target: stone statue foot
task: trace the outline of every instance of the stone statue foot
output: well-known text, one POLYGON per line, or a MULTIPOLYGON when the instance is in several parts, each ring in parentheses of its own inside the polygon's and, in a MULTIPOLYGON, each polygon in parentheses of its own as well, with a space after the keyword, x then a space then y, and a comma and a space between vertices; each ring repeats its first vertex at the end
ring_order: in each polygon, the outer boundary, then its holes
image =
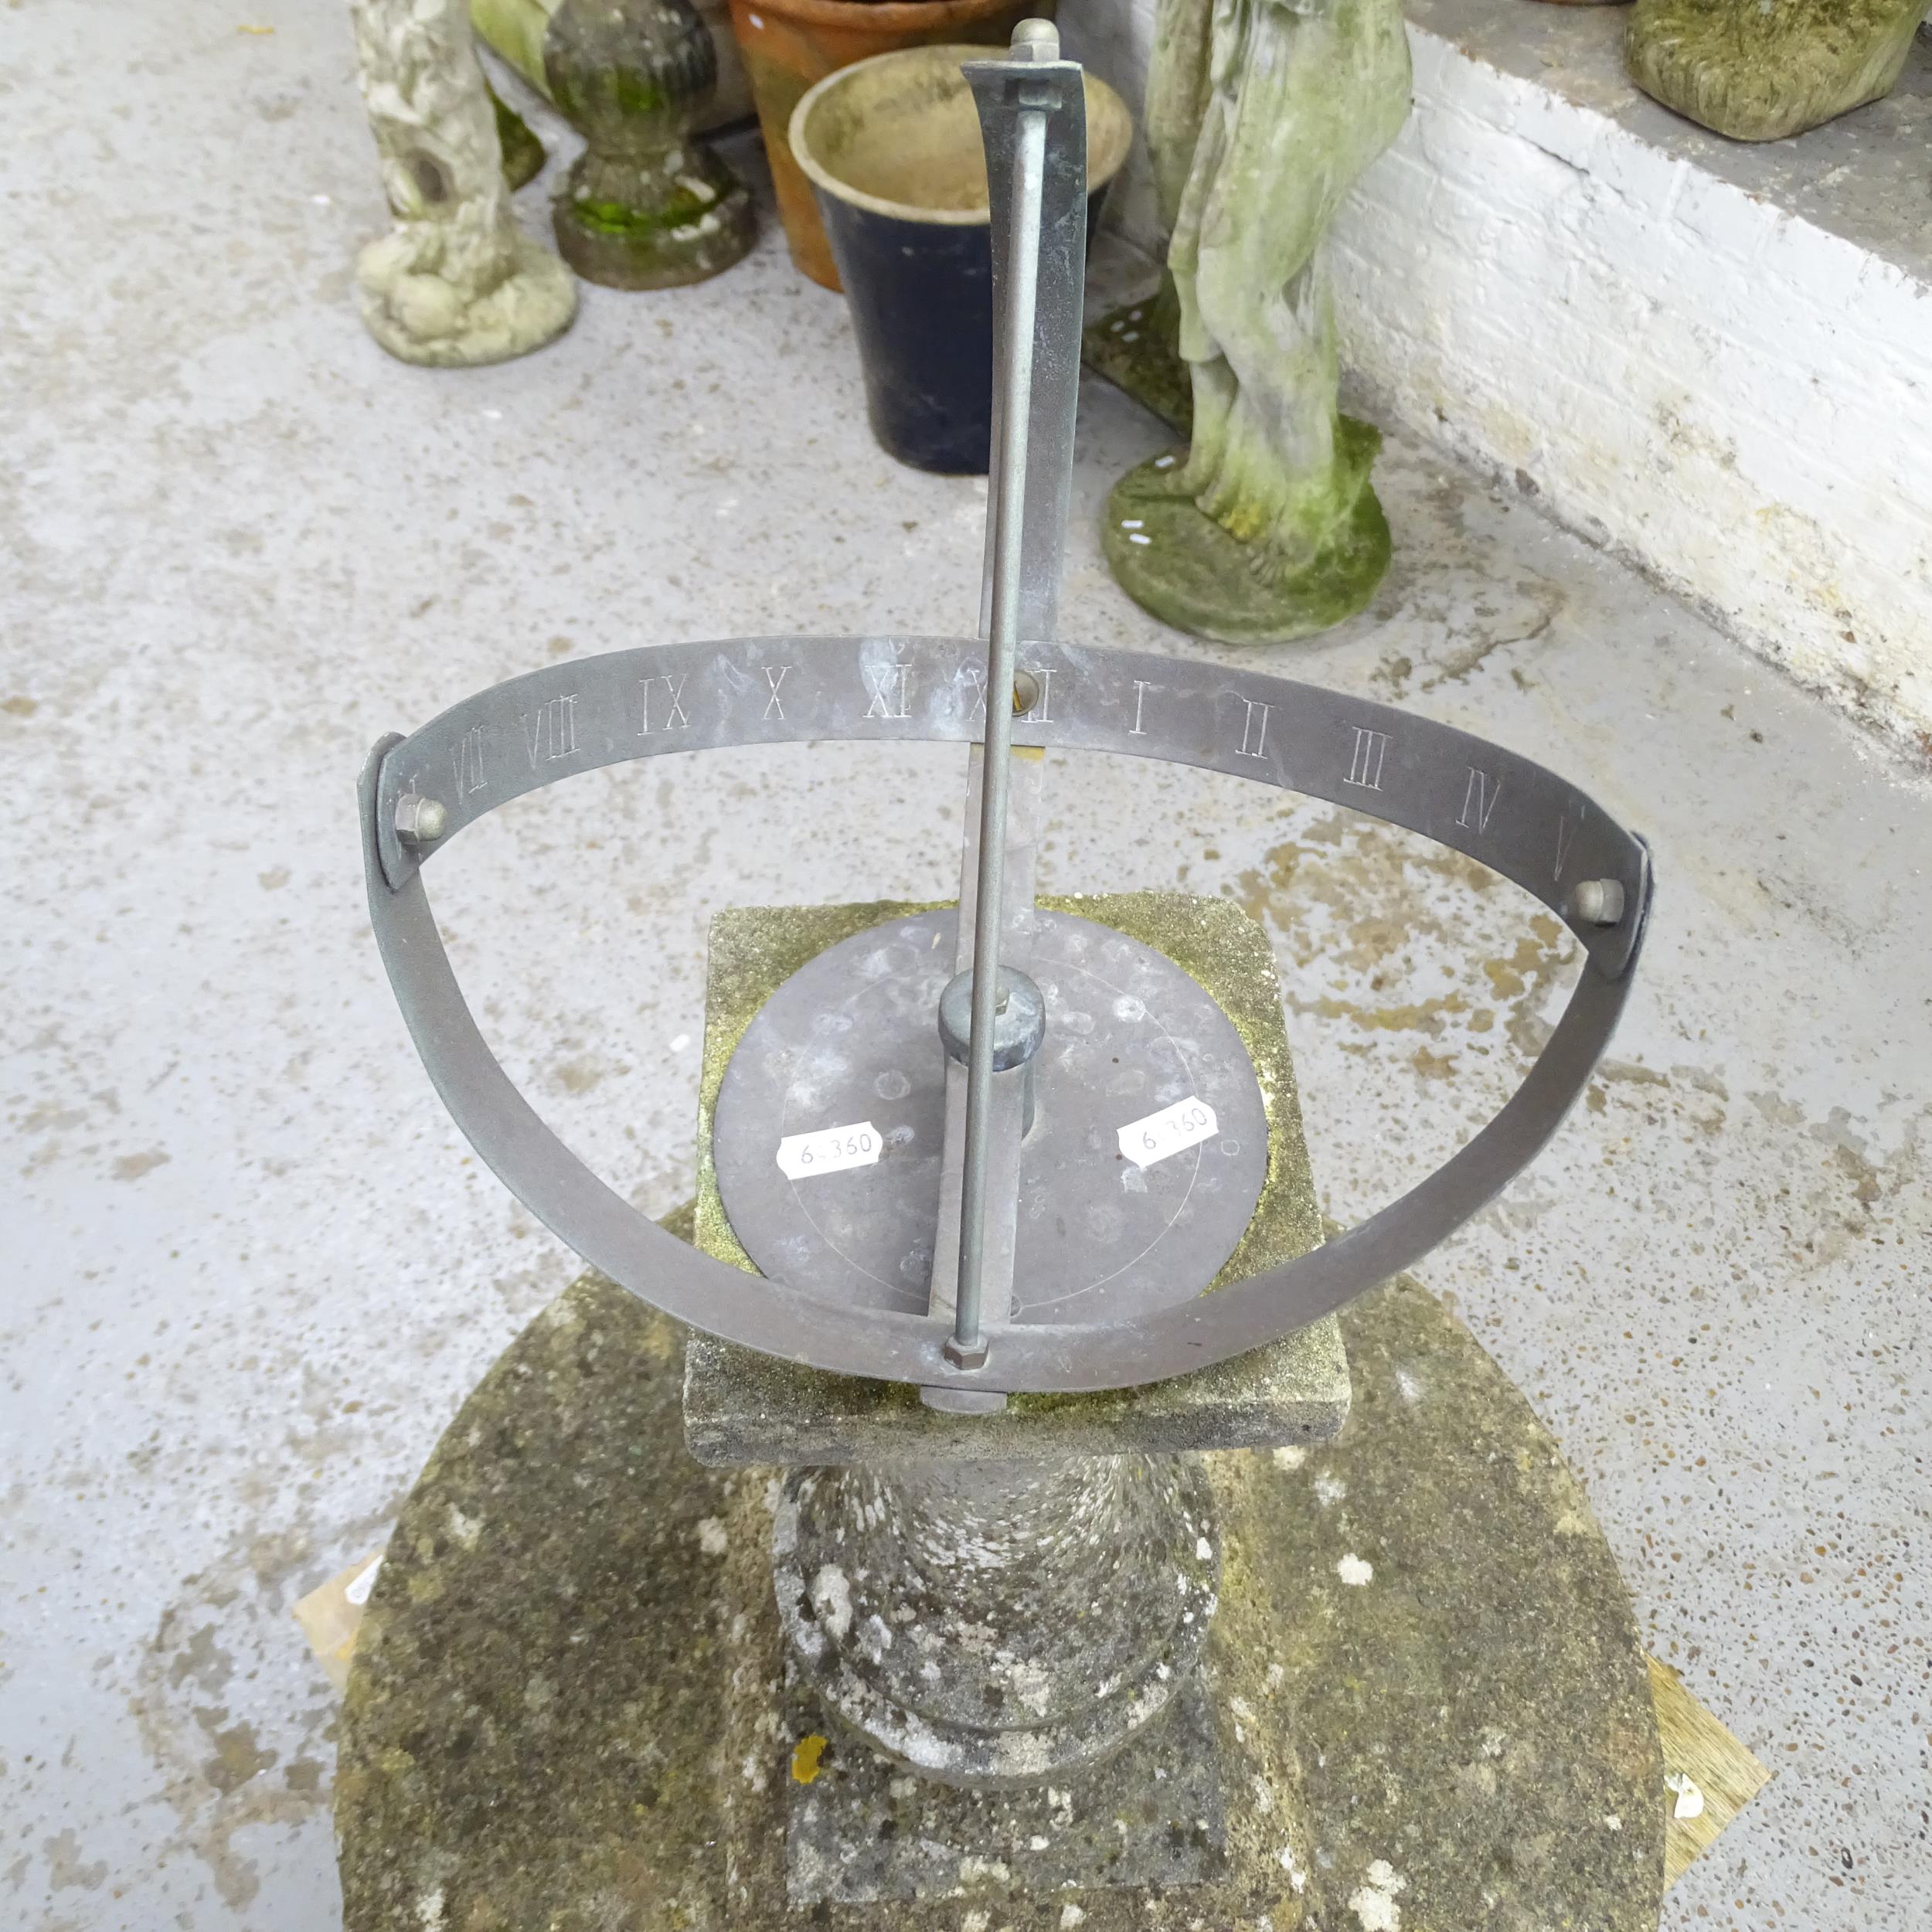
POLYGON ((1181 482, 1185 458, 1177 452, 1145 462, 1121 479, 1110 498, 1104 534, 1105 553, 1116 579, 1136 601, 1162 621, 1196 635, 1235 644, 1284 643, 1311 636, 1343 621, 1366 607, 1386 571, 1392 553, 1389 529, 1369 477, 1380 436, 1372 427, 1344 416, 1338 420, 1336 446, 1338 488, 1330 521, 1312 544, 1298 531, 1294 563, 1284 562, 1284 546, 1243 543, 1204 512, 1181 482))
POLYGON ((490 97, 502 155, 502 170, 508 185, 513 190, 523 187, 542 171, 547 157, 544 145, 520 114, 503 101, 492 87, 490 97))
POLYGON ((410 228, 401 228, 362 250, 356 274, 363 322, 383 348, 403 361, 432 366, 474 366, 509 359, 546 344, 569 326, 577 306, 575 283, 565 264, 537 242, 519 233, 512 244, 513 270, 487 292, 476 295, 445 277, 425 261, 423 239, 410 228))
POLYGON ((689 138, 679 145, 645 157, 602 155, 592 148, 573 166, 567 191, 556 203, 553 227, 562 256, 587 281, 629 291, 685 285, 709 278, 741 260, 755 240, 755 216, 747 189, 727 165, 702 143, 689 138))
POLYGON ((1739 140, 1766 141, 1790 137, 1885 96, 1893 87, 1928 5, 1925 0, 1638 0, 1626 37, 1626 58, 1633 80, 1663 104, 1714 131, 1739 140))

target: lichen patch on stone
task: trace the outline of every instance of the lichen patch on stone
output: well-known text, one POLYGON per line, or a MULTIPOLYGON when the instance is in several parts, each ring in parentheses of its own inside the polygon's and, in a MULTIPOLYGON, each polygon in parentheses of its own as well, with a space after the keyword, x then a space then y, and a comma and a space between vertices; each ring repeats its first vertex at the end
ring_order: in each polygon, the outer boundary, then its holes
POLYGON ((1384 1859, 1376 1859, 1368 1867, 1364 1884, 1351 1893, 1347 1904, 1359 1921, 1363 1932, 1400 1932, 1402 1916, 1396 1897, 1406 1888, 1406 1880, 1384 1859))
POLYGON ((813 1610, 835 1642, 842 1641, 850 1628, 852 1614, 849 1583, 842 1570, 836 1565, 823 1565, 815 1574, 810 1592, 813 1610))
POLYGON ((800 1784, 811 1784, 819 1774, 821 1757, 828 1741, 823 1734, 811 1733, 801 1739, 793 1751, 791 1770, 792 1778, 800 1784))

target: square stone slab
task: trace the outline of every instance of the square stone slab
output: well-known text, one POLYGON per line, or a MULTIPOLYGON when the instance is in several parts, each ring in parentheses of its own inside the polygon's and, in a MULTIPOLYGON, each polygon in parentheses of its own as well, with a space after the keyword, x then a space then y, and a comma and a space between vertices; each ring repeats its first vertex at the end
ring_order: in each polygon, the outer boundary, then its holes
MULTIPOLYGON (((807 1369, 700 1334, 687 1342, 684 1409, 687 1443, 694 1457, 713 1466, 884 1462, 928 1458, 1056 1459, 1080 1454, 1162 1453, 1325 1442, 1338 1434, 1349 1410, 1350 1381, 1338 1325, 1331 1316, 1267 1347, 1196 1373, 1132 1389, 1070 1395, 1015 1394, 998 1414, 961 1417, 927 1407, 916 1388, 807 1369)), ((1155 947, 1183 968, 1215 998, 1241 1036, 1254 1065, 1270 1126, 1268 1173, 1247 1231, 1208 1291, 1299 1257, 1322 1236, 1271 950, 1261 928, 1226 899, 1152 893, 1041 899, 1042 906, 1080 915, 1155 947)), ((784 980, 822 950, 853 934, 926 907, 890 901, 826 906, 729 909, 711 923, 700 1109, 695 1243, 715 1257, 757 1272, 732 1233, 718 1190, 710 1147, 714 1108, 726 1064, 753 1016, 784 980)))
POLYGON ((1206 1690, 1197 1675, 1128 1747, 1095 1766, 1020 1789, 968 1790, 910 1775, 842 1726, 827 1727, 821 1709, 788 1659, 785 1733, 815 1747, 808 1779, 795 1769, 787 1786, 787 1900, 794 1912, 815 1906, 945 1898, 967 1878, 984 1874, 1043 1897, 1065 1890, 1169 1889, 1223 1881, 1230 1871, 1219 1737, 1206 1690))

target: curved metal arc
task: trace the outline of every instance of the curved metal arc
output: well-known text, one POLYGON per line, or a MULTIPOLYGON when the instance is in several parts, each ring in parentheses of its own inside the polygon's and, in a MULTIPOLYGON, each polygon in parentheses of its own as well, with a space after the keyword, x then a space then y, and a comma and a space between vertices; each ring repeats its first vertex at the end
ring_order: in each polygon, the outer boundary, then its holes
MULTIPOLYGON (((1019 658, 1043 689, 1036 711, 1013 722, 1015 743, 1140 756, 1217 770, 1339 803, 1431 838, 1500 872, 1559 913, 1598 966, 1614 977, 1628 968, 1637 921, 1600 927, 1579 917, 1568 895, 1580 880, 1607 876, 1621 883, 1634 910, 1648 888, 1640 844, 1585 794, 1534 761, 1454 728, 1367 699, 1246 669, 1143 653, 1027 641, 1019 658)), ((494 806, 573 774, 659 753, 808 740, 976 742, 981 736, 985 648, 979 639, 886 635, 816 638, 777 636, 636 648, 546 667, 466 698, 403 740, 384 762, 378 837, 384 876, 399 886, 424 861, 400 843, 393 818, 398 798, 409 791, 443 804, 448 828, 434 850, 494 806)))
MULTIPOLYGON (((988 1329, 993 1347, 985 1369, 961 1372, 940 1352, 947 1325, 923 1317, 840 1308, 715 1261, 665 1233, 600 1181, 537 1116, 492 1053, 466 1004, 447 956, 418 871, 393 888, 384 873, 381 847, 386 759, 404 740, 390 736, 372 751, 360 787, 371 923, 406 1023, 439 1095, 485 1163, 543 1220, 587 1260, 634 1293, 694 1326, 764 1352, 836 1372, 979 1390, 1087 1391, 1130 1386, 1207 1366, 1267 1342, 1325 1314, 1417 1260, 1485 1204, 1546 1145, 1585 1084, 1629 996, 1628 968, 1613 978, 1589 959, 1554 1033, 1514 1096, 1476 1137, 1415 1188, 1342 1236, 1283 1267, 1141 1321, 1101 1325, 1032 1325, 988 1329)), ((1650 894, 1647 855, 1635 909, 1630 964, 1641 941, 1650 894)))
POLYGON ((644 1299, 705 1331, 818 1367, 903 1379, 927 1379, 939 1364, 936 1340, 927 1348, 923 1321, 902 1315, 877 1316, 816 1301, 707 1257, 664 1230, 602 1182, 540 1118, 493 1055, 464 998, 440 935, 420 873, 393 889, 382 875, 375 831, 382 759, 400 740, 390 736, 374 748, 362 777, 365 861, 372 928, 406 1026, 437 1094, 477 1153, 512 1192, 590 1263, 644 1299))

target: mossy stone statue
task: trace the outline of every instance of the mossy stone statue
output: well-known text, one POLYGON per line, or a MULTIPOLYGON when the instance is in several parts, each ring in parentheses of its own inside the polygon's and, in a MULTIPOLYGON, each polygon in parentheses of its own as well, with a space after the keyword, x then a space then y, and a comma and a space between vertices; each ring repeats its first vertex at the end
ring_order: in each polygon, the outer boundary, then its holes
POLYGON ((357 264, 358 294, 364 323, 384 349, 404 361, 440 366, 477 366, 519 355, 547 342, 567 326, 576 311, 577 287, 563 262, 515 224, 496 111, 477 57, 463 0, 358 0, 351 10, 366 106, 381 159, 386 197, 396 226, 362 251, 357 264))
POLYGON ((1665 105, 1713 131, 1738 140, 1769 141, 1798 134, 1886 96, 1896 83, 1916 33, 1928 12, 1927 0, 1638 0, 1625 42, 1628 69, 1636 83, 1665 105))
POLYGON ((1338 413, 1338 363, 1324 237, 1344 195, 1400 129, 1410 107, 1410 65, 1400 0, 1162 0, 1147 118, 1158 186, 1173 209, 1168 282, 1147 309, 1155 348, 1168 325, 1189 377, 1192 441, 1189 452, 1156 457, 1125 477, 1111 498, 1104 543, 1121 585, 1155 616, 1196 634, 1234 643, 1287 642, 1333 626, 1366 604, 1389 562, 1389 532, 1369 480, 1379 434, 1338 413))
POLYGON ((554 230, 563 257, 587 280, 627 290, 665 287, 702 281, 742 260, 756 236, 753 213, 746 185, 692 130, 717 86, 716 47, 689 0, 472 0, 471 15, 483 39, 557 105, 587 141, 554 209, 554 230))

